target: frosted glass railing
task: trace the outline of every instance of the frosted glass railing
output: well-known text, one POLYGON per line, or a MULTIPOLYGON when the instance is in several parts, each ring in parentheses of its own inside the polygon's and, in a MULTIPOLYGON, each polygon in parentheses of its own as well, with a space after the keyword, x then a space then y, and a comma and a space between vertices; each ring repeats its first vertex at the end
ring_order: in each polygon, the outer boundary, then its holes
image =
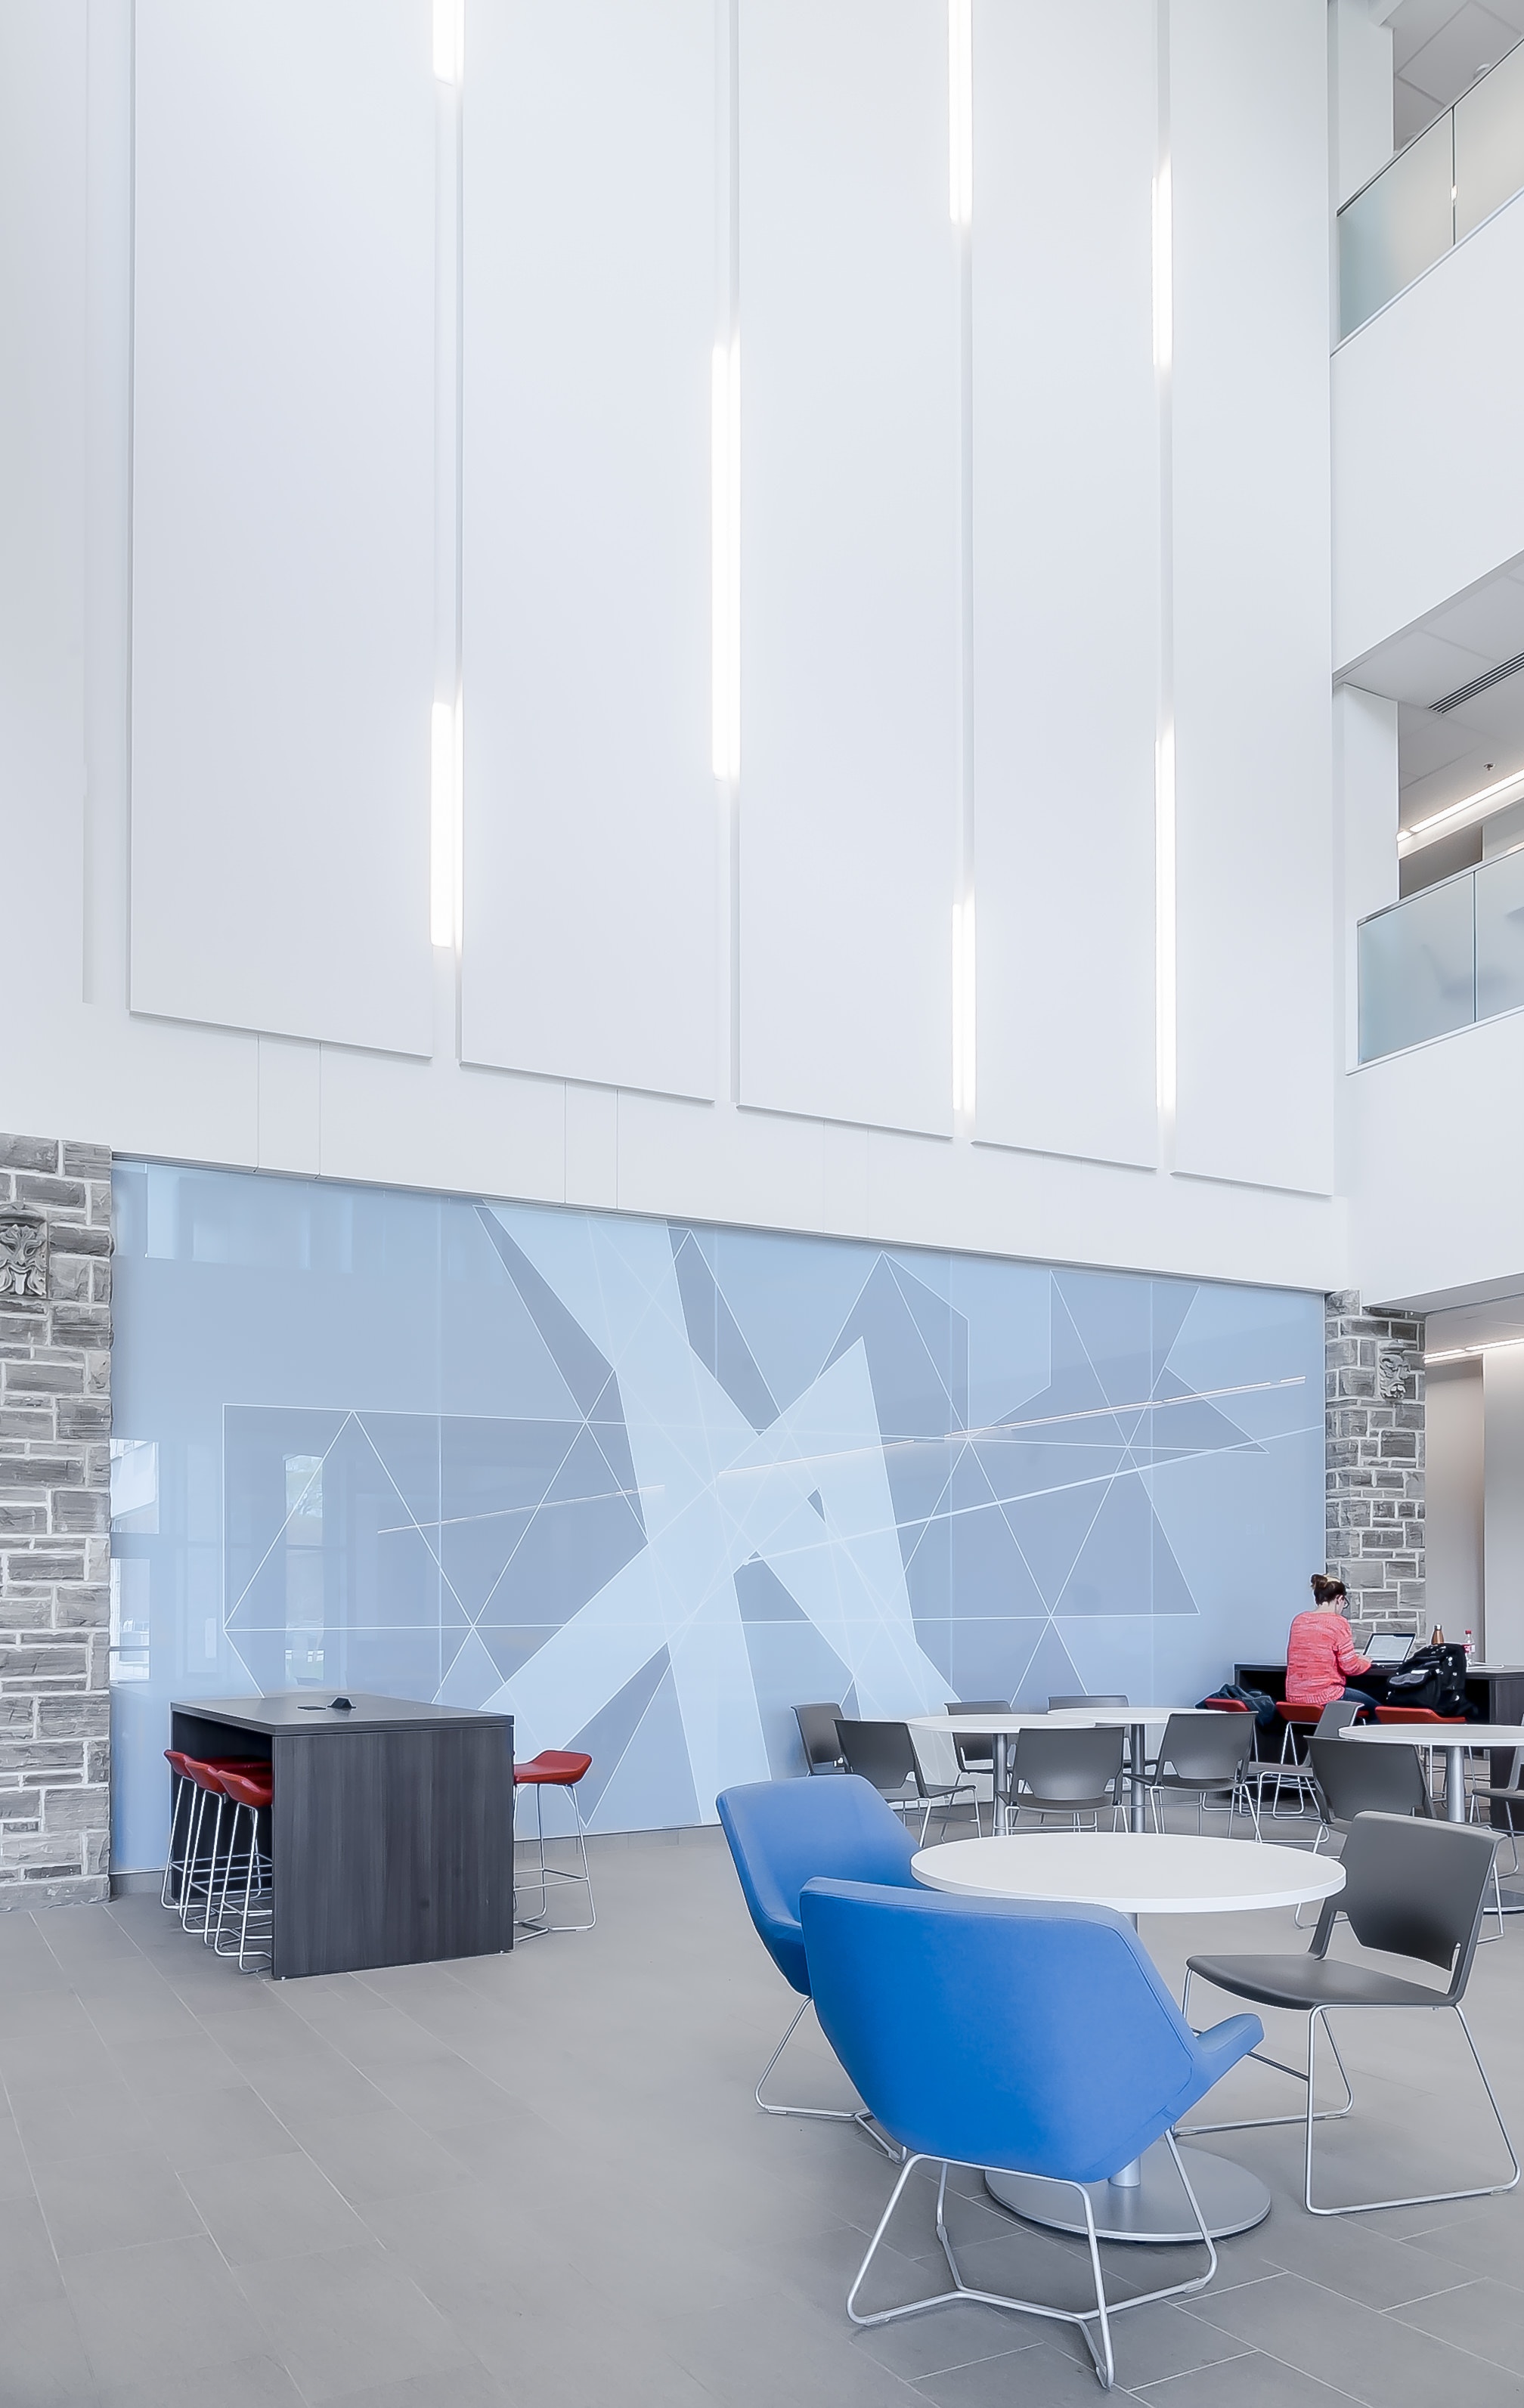
POLYGON ((1519 45, 1408 146, 1338 213, 1341 337, 1352 333, 1514 194, 1524 189, 1524 44, 1519 45))
POLYGON ((1524 848, 1427 888, 1359 924, 1359 1058, 1363 1064, 1500 1014, 1524 1008, 1524 848))

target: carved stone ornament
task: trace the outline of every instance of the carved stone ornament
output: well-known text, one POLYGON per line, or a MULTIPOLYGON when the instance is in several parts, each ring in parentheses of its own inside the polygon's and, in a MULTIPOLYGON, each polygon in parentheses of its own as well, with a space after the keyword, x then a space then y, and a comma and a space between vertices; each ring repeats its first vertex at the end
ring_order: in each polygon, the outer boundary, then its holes
POLYGON ((1402 1354, 1393 1352, 1382 1352, 1378 1357, 1377 1383, 1380 1400, 1386 1404, 1402 1401, 1405 1394, 1408 1367, 1402 1354))
POLYGON ((48 1291, 48 1234, 46 1219, 40 1214, 0 1206, 0 1296, 45 1300, 48 1291))

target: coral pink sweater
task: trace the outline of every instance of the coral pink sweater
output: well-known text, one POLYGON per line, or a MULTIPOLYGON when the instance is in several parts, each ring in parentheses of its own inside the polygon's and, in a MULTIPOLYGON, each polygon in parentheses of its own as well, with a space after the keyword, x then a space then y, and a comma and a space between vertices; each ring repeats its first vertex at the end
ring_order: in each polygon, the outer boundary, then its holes
POLYGON ((1342 1697, 1346 1682, 1370 1669, 1371 1660, 1361 1656, 1354 1646, 1350 1625, 1344 1615, 1330 1611, 1305 1611, 1293 1618, 1288 1637, 1286 1692, 1287 1703, 1320 1707, 1342 1697))

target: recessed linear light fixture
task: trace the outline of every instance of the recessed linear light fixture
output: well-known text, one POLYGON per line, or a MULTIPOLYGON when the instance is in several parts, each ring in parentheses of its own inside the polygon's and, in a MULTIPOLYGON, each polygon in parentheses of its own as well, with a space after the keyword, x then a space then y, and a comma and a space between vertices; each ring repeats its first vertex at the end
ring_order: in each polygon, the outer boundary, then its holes
POLYGON ((1524 796, 1524 769, 1516 771, 1398 832, 1398 847, 1400 853, 1411 851, 1431 839, 1436 832, 1463 824, 1468 815, 1485 816, 1488 808, 1496 805, 1504 797, 1524 796))
POLYGON ((1524 1347, 1524 1337, 1513 1340, 1490 1341, 1424 1354, 1425 1367, 1444 1364, 1524 1347))
POLYGON ((464 43, 464 0, 433 0, 432 22, 433 71, 437 79, 447 84, 459 84, 462 76, 464 43))
POLYGON ((975 1109, 976 1047, 975 907, 972 896, 953 907, 953 1111, 971 1117, 975 1109))
POLYGON ((971 47, 971 0, 948 0, 950 213, 954 225, 964 226, 971 224, 972 208, 973 108, 971 47))
POLYGON ((739 781, 740 742, 740 394, 739 337, 733 335, 729 342, 715 344, 712 366, 712 767, 717 781, 739 781))

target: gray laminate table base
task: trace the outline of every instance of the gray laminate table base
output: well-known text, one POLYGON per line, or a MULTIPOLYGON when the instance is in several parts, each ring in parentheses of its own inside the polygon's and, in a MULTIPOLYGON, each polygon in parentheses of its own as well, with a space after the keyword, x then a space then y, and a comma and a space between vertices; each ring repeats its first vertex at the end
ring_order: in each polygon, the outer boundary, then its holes
MULTIPOLYGON (((1129 2185, 1101 2181, 1086 2186, 1100 2240, 1160 2244, 1199 2243, 1201 2237, 1165 2141, 1156 2143, 1140 2159, 1141 2181, 1129 2185)), ((1198 2148, 1181 2146, 1181 2156, 1211 2236, 1215 2241, 1251 2229, 1269 2215, 1272 2192, 1258 2177, 1234 2162, 1198 2148)), ((1072 2186, 1036 2176, 985 2171, 985 2188, 998 2203, 1032 2223, 1083 2238, 1086 2229, 1072 2186)))

